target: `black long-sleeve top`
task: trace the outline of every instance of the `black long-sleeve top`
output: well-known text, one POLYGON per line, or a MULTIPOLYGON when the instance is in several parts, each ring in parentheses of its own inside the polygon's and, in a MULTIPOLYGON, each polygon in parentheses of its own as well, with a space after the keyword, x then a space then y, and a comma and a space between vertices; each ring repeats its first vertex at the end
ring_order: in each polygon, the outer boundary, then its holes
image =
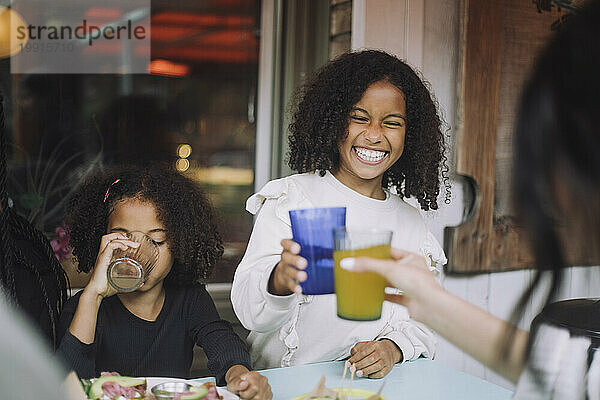
POLYGON ((77 294, 67 301, 60 319, 59 332, 61 339, 59 350, 66 362, 82 378, 98 377, 102 371, 116 371, 122 375, 135 376, 158 376, 188 378, 193 356, 193 347, 195 343, 203 348, 208 357, 208 367, 214 375, 219 386, 226 386, 225 375, 230 366, 241 364, 251 369, 250 359, 245 343, 234 333, 229 323, 221 319, 210 296, 203 285, 182 288, 165 287, 165 299, 163 307, 155 321, 144 320, 129 312, 116 295, 103 299, 98 312, 97 324, 94 343, 84 344, 69 332, 68 328, 76 310, 81 293, 77 294))

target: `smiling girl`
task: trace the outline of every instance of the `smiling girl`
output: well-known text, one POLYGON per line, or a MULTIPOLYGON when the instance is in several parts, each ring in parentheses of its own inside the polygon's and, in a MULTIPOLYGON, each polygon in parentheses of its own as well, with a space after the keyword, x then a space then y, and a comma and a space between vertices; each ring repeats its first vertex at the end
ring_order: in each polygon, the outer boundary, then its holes
POLYGON ((386 375, 396 363, 434 355, 436 340, 434 334, 421 324, 410 320, 405 308, 384 302, 381 320, 367 322, 354 322, 337 318, 335 295, 306 296, 300 293, 298 282, 306 281, 306 260, 299 256, 299 245, 293 244, 282 248, 281 241, 292 236, 288 211, 301 208, 343 206, 347 208, 347 226, 388 229, 394 232, 392 245, 425 255, 433 270, 446 262, 443 251, 426 227, 418 210, 404 201, 405 197, 415 197, 423 210, 437 209, 444 144, 435 103, 424 84, 410 67, 395 57, 380 51, 362 51, 343 55, 322 68, 306 86, 300 96, 290 129, 289 166, 300 174, 269 182, 247 201, 247 210, 257 216, 247 250, 236 272, 232 289, 232 300, 237 316, 251 332, 249 338, 252 358, 258 368, 285 366, 350 358, 361 375, 377 378, 386 375))
POLYGON ((86 287, 66 303, 59 325, 62 338, 59 349, 69 365, 83 378, 98 377, 102 371, 115 371, 123 375, 138 376, 189 377, 194 344, 201 346, 207 355, 209 369, 213 372, 218 385, 225 385, 244 399, 271 399, 271 392, 265 377, 252 370, 245 344, 219 316, 211 298, 201 281, 209 276, 224 251, 217 228, 213 208, 197 186, 191 181, 173 170, 157 166, 119 168, 95 174, 80 186, 68 209, 68 223, 72 226, 71 243, 81 271, 94 273, 86 287), (158 261, 141 287, 130 293, 117 293, 107 280, 107 269, 114 250, 140 246, 125 235, 130 232, 143 232, 159 247, 158 261))

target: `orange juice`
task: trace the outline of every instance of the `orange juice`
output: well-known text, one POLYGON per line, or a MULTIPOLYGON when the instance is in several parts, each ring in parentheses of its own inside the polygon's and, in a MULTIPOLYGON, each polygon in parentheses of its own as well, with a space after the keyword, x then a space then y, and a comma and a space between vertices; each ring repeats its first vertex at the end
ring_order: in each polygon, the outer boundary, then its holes
POLYGON ((340 260, 347 257, 369 257, 381 259, 389 259, 391 247, 389 244, 384 244, 365 248, 350 250, 338 250, 334 251, 334 276, 335 290, 337 298, 337 313, 340 318, 365 321, 372 320, 378 320, 381 316, 381 309, 385 294, 386 279, 375 273, 359 273, 345 270, 339 267, 340 260))

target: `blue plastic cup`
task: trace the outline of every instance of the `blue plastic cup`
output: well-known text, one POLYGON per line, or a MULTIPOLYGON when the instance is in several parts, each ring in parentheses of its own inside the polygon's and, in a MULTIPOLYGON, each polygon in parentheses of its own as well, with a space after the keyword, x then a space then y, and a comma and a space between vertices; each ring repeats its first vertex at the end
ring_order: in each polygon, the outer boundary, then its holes
POLYGON ((308 279, 300 284, 303 294, 315 295, 320 294, 334 294, 334 286, 333 271, 334 263, 333 259, 334 239, 333 233, 335 228, 344 227, 346 222, 346 207, 331 207, 329 208, 316 208, 293 210, 289 211, 293 238, 301 247, 300 255, 307 260, 307 266, 305 270, 308 279))

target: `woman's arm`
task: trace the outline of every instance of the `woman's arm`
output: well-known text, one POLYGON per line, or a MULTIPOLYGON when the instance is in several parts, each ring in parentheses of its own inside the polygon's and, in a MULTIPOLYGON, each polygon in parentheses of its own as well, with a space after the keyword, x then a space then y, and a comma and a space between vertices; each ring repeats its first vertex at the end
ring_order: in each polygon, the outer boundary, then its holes
POLYGON ((523 368, 525 352, 530 333, 517 328, 514 337, 510 343, 507 357, 501 357, 501 350, 511 326, 506 322, 463 300, 440 288, 419 300, 421 304, 416 308, 421 308, 421 315, 415 318, 420 320, 442 335, 449 341, 479 361, 516 384, 523 368))
POLYGON ((402 295, 386 295, 387 299, 406 306, 411 317, 426 324, 455 345, 479 361, 516 383, 523 368, 526 348, 529 337, 528 332, 516 328, 514 337, 509 344, 507 357, 502 357, 501 352, 511 325, 444 290, 429 271, 423 257, 409 252, 393 249, 392 254, 393 260, 379 260, 367 258, 349 258, 341 261, 341 267, 352 271, 361 272, 371 271, 379 273, 388 279, 391 284, 403 291, 402 295))

